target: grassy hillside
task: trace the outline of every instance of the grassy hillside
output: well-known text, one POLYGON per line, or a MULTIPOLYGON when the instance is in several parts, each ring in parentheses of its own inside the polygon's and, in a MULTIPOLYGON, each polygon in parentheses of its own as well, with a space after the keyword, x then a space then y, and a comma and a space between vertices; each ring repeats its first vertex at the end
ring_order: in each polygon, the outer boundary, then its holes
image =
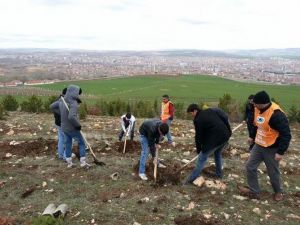
POLYGON ((77 81, 58 83, 40 86, 48 89, 61 90, 70 83, 79 85, 83 89, 84 93, 95 95, 108 100, 119 98, 132 100, 139 99, 145 99, 152 100, 156 98, 160 98, 163 94, 167 93, 171 96, 173 101, 189 103, 202 101, 209 102, 217 102, 219 98, 223 96, 224 93, 229 93, 235 100, 244 101, 251 94, 261 90, 265 90, 273 97, 280 102, 281 105, 287 108, 293 104, 300 105, 300 99, 297 97, 300 92, 300 86, 273 85, 255 84, 244 83, 210 76, 204 76, 191 75, 187 76, 170 77, 162 76, 139 76, 115 79, 107 80, 77 81))

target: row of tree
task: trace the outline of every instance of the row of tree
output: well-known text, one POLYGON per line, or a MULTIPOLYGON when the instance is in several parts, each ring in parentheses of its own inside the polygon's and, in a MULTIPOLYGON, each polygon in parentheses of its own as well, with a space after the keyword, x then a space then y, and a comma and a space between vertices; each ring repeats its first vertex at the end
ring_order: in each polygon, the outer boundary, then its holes
MULTIPOLYGON (((156 99, 153 101, 140 100, 132 102, 131 102, 118 99, 109 101, 102 100, 93 105, 88 105, 85 103, 80 104, 79 112, 80 118, 83 119, 88 115, 119 116, 127 112, 130 112, 137 117, 150 118, 159 116, 160 110, 160 102, 156 99)), ((0 106, 0 119, 4 118, 6 111, 14 111, 18 110, 35 113, 50 112, 49 109, 50 104, 54 102, 57 98, 56 96, 50 96, 45 102, 39 97, 34 95, 20 103, 17 100, 14 96, 8 95, 2 99, 0 106)), ((199 104, 200 108, 214 107, 216 106, 222 109, 228 114, 231 121, 240 121, 244 119, 244 113, 246 102, 242 103, 237 101, 230 96, 230 94, 224 94, 214 106, 200 101, 199 104)), ((174 104, 175 108, 175 114, 176 118, 187 119, 186 104, 177 102, 174 104)), ((300 123, 300 111, 294 104, 287 112, 290 122, 296 122, 300 123)), ((271 100, 277 102, 274 98, 271 100)))

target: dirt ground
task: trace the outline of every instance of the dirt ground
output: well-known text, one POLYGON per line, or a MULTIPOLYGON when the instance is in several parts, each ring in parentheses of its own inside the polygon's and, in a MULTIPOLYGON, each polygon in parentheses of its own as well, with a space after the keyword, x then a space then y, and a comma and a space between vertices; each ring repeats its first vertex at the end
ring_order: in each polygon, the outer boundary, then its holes
MULTIPOLYGON (((277 203, 272 200, 272 190, 265 166, 261 164, 258 174, 262 191, 261 200, 250 200, 241 196, 236 185, 246 185, 245 172, 245 163, 249 155, 247 143, 247 131, 245 126, 239 129, 232 137, 228 146, 223 153, 223 167, 224 177, 221 181, 215 180, 215 168, 213 158, 209 160, 202 173, 206 183, 201 187, 183 184, 196 164, 192 163, 180 172, 176 171, 195 155, 194 134, 192 121, 175 120, 171 128, 176 144, 175 149, 164 142, 159 152, 160 161, 168 168, 158 168, 156 183, 153 177, 154 165, 150 155, 146 168, 146 173, 149 178, 146 182, 139 179, 138 174, 139 159, 141 149, 137 130, 136 129, 134 141, 127 140, 125 152, 123 154, 124 140, 119 143, 118 138, 120 127, 119 118, 90 116, 82 122, 83 131, 98 159, 106 163, 106 167, 95 165, 89 151, 86 158, 92 166, 89 170, 80 168, 78 159, 74 159, 76 167, 68 169, 63 161, 57 159, 56 151, 57 139, 56 129, 53 123, 53 116, 49 114, 31 114, 14 112, 4 121, 0 121, 0 200, 0 224, 23 224, 30 225, 32 218, 39 216, 49 203, 59 204, 66 203, 69 207, 69 212, 65 219, 65 224, 75 225, 80 224, 176 224, 180 225, 193 224, 300 224, 300 218, 300 168, 300 129, 298 125, 291 127, 293 137, 289 149, 281 163, 282 182, 285 192, 285 200, 277 203), (222 182, 224 188, 213 186, 218 182, 222 182)), ((143 120, 138 118, 137 129, 143 120)), ((73 151, 78 152, 77 146, 75 142, 73 151)))

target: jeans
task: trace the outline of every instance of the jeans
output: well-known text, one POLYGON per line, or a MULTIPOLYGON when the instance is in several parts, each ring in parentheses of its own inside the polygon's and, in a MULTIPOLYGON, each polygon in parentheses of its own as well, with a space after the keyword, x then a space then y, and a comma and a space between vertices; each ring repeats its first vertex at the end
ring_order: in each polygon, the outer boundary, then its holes
POLYGON ((62 130, 60 126, 57 126, 58 138, 57 153, 58 151, 58 158, 61 159, 65 160, 66 158, 65 143, 64 132, 63 134, 62 130))
POLYGON ((75 130, 77 131, 68 132, 64 132, 65 137, 66 151, 66 158, 70 158, 72 154, 72 140, 75 139, 77 140, 79 148, 79 153, 80 157, 85 157, 86 153, 85 148, 85 143, 83 138, 80 132, 80 131, 75 130))
POLYGON ((201 174, 203 167, 204 167, 207 160, 210 155, 214 154, 214 157, 216 169, 216 175, 218 178, 222 178, 222 152, 223 148, 227 145, 227 142, 226 142, 222 144, 208 151, 209 152, 204 153, 201 151, 198 157, 198 159, 197 164, 195 168, 192 172, 190 176, 187 180, 187 183, 191 183, 201 174))
POLYGON ((171 126, 172 120, 169 120, 169 119, 165 122, 168 124, 169 128, 169 132, 166 134, 169 145, 170 144, 173 142, 173 139, 171 135, 171 126))
MULTIPOLYGON (((147 159, 149 154, 149 150, 148 141, 146 137, 147 136, 141 135, 140 136, 140 141, 142 149, 141 154, 140 160, 139 171, 140 174, 144 174, 145 172, 147 159)), ((158 166, 159 164, 159 159, 157 162, 158 166)), ((156 154, 156 153, 157 152, 153 153, 156 154)))
POLYGON ((257 173, 257 169, 261 162, 264 162, 266 166, 268 175, 269 176, 272 187, 275 193, 282 193, 283 191, 281 184, 280 172, 279 167, 279 162, 275 160, 275 154, 277 153, 278 149, 279 148, 266 148, 255 144, 250 153, 250 156, 246 164, 246 171, 248 184, 251 191, 251 192, 256 193, 260 193, 260 188, 259 186, 257 173))

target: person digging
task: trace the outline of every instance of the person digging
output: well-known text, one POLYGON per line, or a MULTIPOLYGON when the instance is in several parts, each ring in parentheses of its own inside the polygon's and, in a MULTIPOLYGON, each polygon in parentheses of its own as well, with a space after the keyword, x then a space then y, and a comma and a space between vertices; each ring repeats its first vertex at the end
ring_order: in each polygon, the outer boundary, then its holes
POLYGON ((130 135, 130 139, 132 142, 134 137, 135 121, 135 117, 130 113, 125 114, 127 115, 122 115, 121 118, 121 130, 119 136, 119 141, 121 141, 123 137, 124 133, 125 134, 125 138, 130 135))
POLYGON ((247 196, 251 199, 260 199, 260 190, 257 173, 257 169, 261 162, 265 163, 272 187, 274 191, 273 199, 276 201, 280 201, 284 198, 281 184, 279 166, 279 162, 283 157, 284 153, 287 151, 291 139, 291 135, 288 120, 282 109, 275 103, 271 101, 269 95, 264 91, 260 91, 254 96, 253 100, 255 108, 254 109, 254 118, 250 132, 250 137, 248 141, 250 145, 254 143, 254 145, 250 153, 250 156, 246 164, 246 170, 247 180, 249 187, 238 186, 239 190, 242 194, 247 196))
POLYGON ((53 113, 59 113, 61 117, 61 128, 64 133, 65 140, 66 156, 67 167, 69 168, 73 166, 72 159, 72 140, 75 139, 77 140, 79 148, 80 160, 80 166, 85 168, 89 168, 90 166, 86 161, 86 149, 85 142, 82 136, 80 131, 81 129, 81 125, 78 118, 78 109, 81 102, 79 96, 82 92, 81 88, 75 85, 69 85, 67 89, 66 93, 64 97, 65 104, 61 98, 55 102, 51 104, 50 108, 53 113), (66 107, 65 103, 67 104, 68 108, 66 107))
POLYGON ((215 162, 216 168, 216 178, 222 178, 222 151, 225 146, 227 146, 228 141, 232 133, 230 125, 228 120, 228 116, 221 109, 215 108, 210 108, 202 110, 197 104, 190 104, 187 109, 187 113, 190 113, 192 116, 195 129, 195 136, 196 148, 198 155, 199 153, 197 164, 195 168, 187 179, 184 184, 191 184, 198 177, 199 177, 205 165, 207 160, 210 155, 214 155, 215 162))
POLYGON ((166 168, 166 166, 159 162, 160 161, 156 159, 156 148, 160 148, 161 147, 157 144, 163 140, 164 136, 168 133, 169 129, 169 128, 168 124, 164 123, 157 119, 150 119, 152 120, 147 120, 142 123, 139 129, 140 136, 141 150, 141 154, 139 168, 139 177, 143 180, 148 180, 148 178, 145 173, 146 162, 149 154, 149 148, 153 159, 153 163, 155 164, 156 162, 157 167, 162 168, 166 168))

